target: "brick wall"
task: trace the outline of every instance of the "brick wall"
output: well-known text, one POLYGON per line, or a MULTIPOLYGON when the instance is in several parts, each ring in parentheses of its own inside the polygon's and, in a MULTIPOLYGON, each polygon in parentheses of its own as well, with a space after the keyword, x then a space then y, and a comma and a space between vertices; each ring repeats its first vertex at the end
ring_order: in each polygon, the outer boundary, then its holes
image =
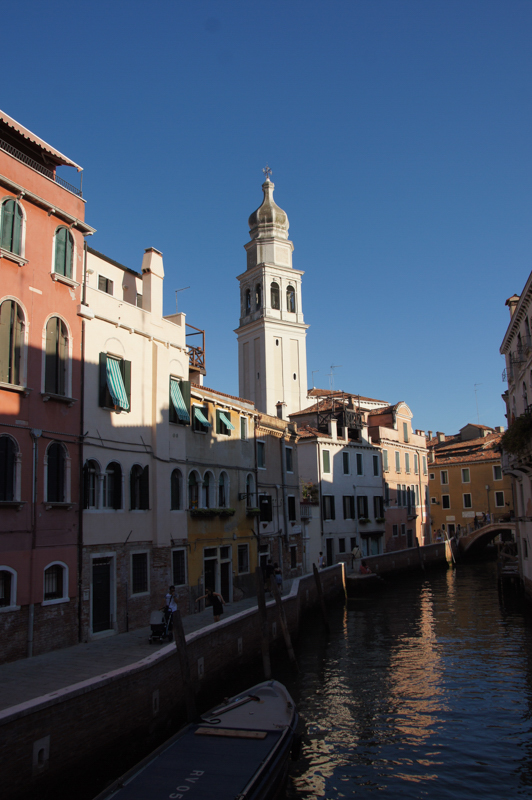
MULTIPOLYGON (((33 655, 39 655, 43 653, 77 644, 78 640, 78 603, 76 597, 72 597, 68 602, 43 606, 37 603, 34 607, 33 638, 33 655)), ((5 663, 27 657, 28 651, 29 613, 29 605, 21 607, 19 611, 7 611, 0 614, 0 637, 2 644, 0 651, 0 663, 5 663)))
MULTIPOLYGON (((78 684, 55 693, 0 712, 0 742, 4 764, 2 786, 4 800, 8 800, 23 792, 35 792, 43 782, 77 765, 81 758, 95 758, 99 748, 115 746, 117 741, 133 735, 147 737, 156 729, 165 730, 169 720, 185 702, 175 647, 172 643, 133 665, 78 684), (37 755, 41 751, 41 766, 37 755)), ((196 692, 223 679, 223 673, 257 660, 260 653, 260 628, 257 609, 250 609, 187 636, 187 648, 192 678, 196 692)), ((315 607, 318 599, 313 576, 306 576, 294 581, 291 592, 282 600, 291 632, 297 631, 301 615, 315 607)), ((330 599, 343 593, 343 571, 341 566, 334 566, 320 572, 324 594, 330 599)), ((267 607, 269 637, 273 645, 283 640, 275 602, 269 601, 267 607)))

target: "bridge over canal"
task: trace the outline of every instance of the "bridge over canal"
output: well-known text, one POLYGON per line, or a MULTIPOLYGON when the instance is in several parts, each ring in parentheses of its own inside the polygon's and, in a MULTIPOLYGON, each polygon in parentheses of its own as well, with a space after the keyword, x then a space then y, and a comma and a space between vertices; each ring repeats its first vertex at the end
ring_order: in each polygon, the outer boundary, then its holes
POLYGON ((516 525, 515 522, 503 522, 499 521, 484 525, 480 528, 469 533, 458 540, 458 551, 460 555, 472 555, 483 549, 500 534, 502 537, 515 540, 516 525))

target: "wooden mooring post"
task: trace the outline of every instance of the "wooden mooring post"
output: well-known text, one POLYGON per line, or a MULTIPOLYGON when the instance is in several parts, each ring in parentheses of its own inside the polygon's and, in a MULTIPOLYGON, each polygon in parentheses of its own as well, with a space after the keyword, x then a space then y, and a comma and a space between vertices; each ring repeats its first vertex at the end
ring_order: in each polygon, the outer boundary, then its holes
POLYGON ((271 665, 269 647, 269 640, 265 596, 263 576, 259 565, 255 571, 259 615, 261 626, 261 647, 264 675, 266 680, 271 680, 271 665))
POLYGON ((292 644, 284 607, 278 587, 272 575, 271 590, 278 610, 280 623, 289 658, 296 672, 299 672, 299 670, 292 644))
POLYGON ((313 564, 313 570, 316 586, 321 608, 323 620, 328 632, 330 630, 328 621, 327 616, 326 609, 320 577, 318 569, 316 565, 317 564, 313 564))
POLYGON ((197 714, 194 693, 194 688, 192 682, 185 637, 180 610, 175 610, 172 616, 173 634, 177 652, 182 679, 185 698, 187 721, 191 722, 196 718, 197 714))

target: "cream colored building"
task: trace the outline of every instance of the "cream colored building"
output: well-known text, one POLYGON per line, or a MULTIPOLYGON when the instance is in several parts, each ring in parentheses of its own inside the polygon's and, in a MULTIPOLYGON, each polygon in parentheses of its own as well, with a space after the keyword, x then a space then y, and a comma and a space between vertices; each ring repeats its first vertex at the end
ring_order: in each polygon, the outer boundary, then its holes
POLYGON ((264 195, 263 203, 249 218, 250 240, 245 246, 247 253, 247 270, 239 276, 241 309, 239 326, 237 330, 239 359, 239 395, 253 401, 259 411, 286 419, 292 412, 305 407, 307 391, 306 332, 308 326, 304 324, 302 301, 302 271, 294 269, 292 265, 293 244, 288 239, 289 222, 286 213, 278 207, 273 199, 274 184, 267 178, 262 187, 264 195))

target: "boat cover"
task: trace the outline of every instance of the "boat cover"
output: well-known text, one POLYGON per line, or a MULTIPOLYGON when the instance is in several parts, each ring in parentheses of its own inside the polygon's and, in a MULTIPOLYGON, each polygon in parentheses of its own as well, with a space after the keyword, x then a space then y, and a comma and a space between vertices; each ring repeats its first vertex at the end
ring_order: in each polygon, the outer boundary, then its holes
POLYGON ((191 726, 167 748, 131 777, 126 784, 109 795, 109 800, 177 800, 183 798, 190 800, 234 800, 243 790, 282 736, 284 731, 268 731, 263 739, 226 738, 219 736, 203 736, 195 734, 196 726, 191 726))

